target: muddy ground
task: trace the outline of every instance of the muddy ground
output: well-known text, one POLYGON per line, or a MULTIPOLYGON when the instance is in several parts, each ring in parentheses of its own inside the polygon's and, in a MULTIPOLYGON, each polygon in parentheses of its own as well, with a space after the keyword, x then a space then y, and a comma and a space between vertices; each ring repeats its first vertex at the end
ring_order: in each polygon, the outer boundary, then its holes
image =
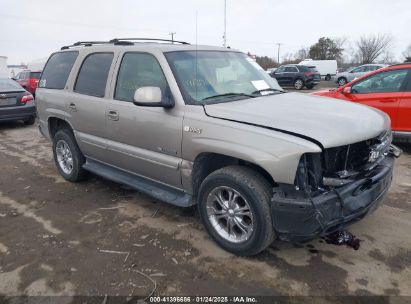
MULTIPOLYGON (((404 295, 411 296, 411 146, 400 146, 406 151, 397 162, 394 183, 384 204, 373 214, 348 229, 363 241, 358 251, 348 248, 329 245, 320 239, 304 244, 293 244, 277 241, 267 250, 255 257, 240 258, 223 251, 212 242, 201 225, 194 209, 183 209, 161 203, 130 189, 95 176, 84 182, 75 184, 67 182, 59 176, 53 162, 50 143, 41 137, 36 126, 27 127, 20 123, 0 123, 0 295, 67 295, 67 304, 73 295, 146 296, 152 293, 159 295, 404 295)), ((7 300, 0 297, 0 302, 7 300)))

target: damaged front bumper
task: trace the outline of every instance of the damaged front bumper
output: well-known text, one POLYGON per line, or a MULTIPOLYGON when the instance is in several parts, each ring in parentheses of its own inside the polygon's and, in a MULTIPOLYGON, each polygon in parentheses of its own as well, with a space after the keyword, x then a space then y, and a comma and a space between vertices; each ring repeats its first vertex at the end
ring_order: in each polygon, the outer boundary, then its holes
POLYGON ((329 234, 345 227, 363 218, 369 213, 373 211, 377 208, 387 192, 390 186, 392 179, 394 163, 394 157, 398 157, 400 153, 398 148, 396 153, 392 152, 388 155, 375 167, 362 177, 346 185, 328 190, 314 196, 306 195, 296 198, 288 195, 282 191, 275 192, 271 200, 273 224, 279 239, 290 241, 304 241, 329 234))

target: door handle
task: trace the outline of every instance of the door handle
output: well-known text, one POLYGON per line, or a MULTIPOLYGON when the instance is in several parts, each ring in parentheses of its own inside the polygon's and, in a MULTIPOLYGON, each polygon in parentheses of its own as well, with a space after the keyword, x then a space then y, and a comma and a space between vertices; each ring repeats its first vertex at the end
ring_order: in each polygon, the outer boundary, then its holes
POLYGON ((77 109, 75 104, 74 103, 70 103, 68 107, 70 110, 70 111, 75 112, 77 112, 77 109))
POLYGON ((395 102, 398 100, 396 99, 382 99, 379 101, 386 103, 390 103, 395 102))
POLYGON ((119 119, 119 115, 118 111, 114 110, 109 110, 107 116, 109 117, 107 118, 114 121, 118 121, 119 119))

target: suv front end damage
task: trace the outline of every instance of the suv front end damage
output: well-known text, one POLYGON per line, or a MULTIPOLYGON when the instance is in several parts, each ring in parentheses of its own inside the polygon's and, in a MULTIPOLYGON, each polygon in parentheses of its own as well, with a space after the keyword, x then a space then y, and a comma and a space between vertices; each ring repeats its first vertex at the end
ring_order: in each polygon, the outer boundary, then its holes
POLYGON ((363 218, 369 213, 376 209, 388 190, 391 183, 395 157, 399 157, 401 150, 391 144, 392 138, 391 131, 387 131, 375 138, 365 141, 339 147, 324 149, 322 153, 309 153, 303 154, 299 163, 294 185, 280 184, 275 188, 272 203, 273 225, 280 239, 291 241, 303 241, 335 232, 363 218))

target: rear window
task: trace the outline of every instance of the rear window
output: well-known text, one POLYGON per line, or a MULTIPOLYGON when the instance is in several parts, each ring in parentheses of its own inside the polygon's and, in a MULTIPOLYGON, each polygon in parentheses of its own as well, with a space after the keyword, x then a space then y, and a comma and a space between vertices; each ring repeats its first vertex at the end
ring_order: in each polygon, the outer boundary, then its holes
POLYGON ((42 72, 30 72, 30 78, 33 79, 40 79, 41 73, 42 72))
POLYGON ((76 59, 78 55, 78 51, 71 51, 58 53, 53 54, 49 59, 43 71, 39 85, 40 88, 57 89, 63 89, 65 86, 70 73, 76 59))
POLYGON ((105 91, 108 75, 113 58, 114 54, 112 53, 95 53, 90 55, 84 60, 79 73, 77 79, 74 90, 76 92, 88 95, 99 97, 104 97, 105 91))
POLYGON ((9 79, 0 79, 0 91, 4 91, 19 90, 23 90, 23 89, 18 83, 13 80, 9 79))

